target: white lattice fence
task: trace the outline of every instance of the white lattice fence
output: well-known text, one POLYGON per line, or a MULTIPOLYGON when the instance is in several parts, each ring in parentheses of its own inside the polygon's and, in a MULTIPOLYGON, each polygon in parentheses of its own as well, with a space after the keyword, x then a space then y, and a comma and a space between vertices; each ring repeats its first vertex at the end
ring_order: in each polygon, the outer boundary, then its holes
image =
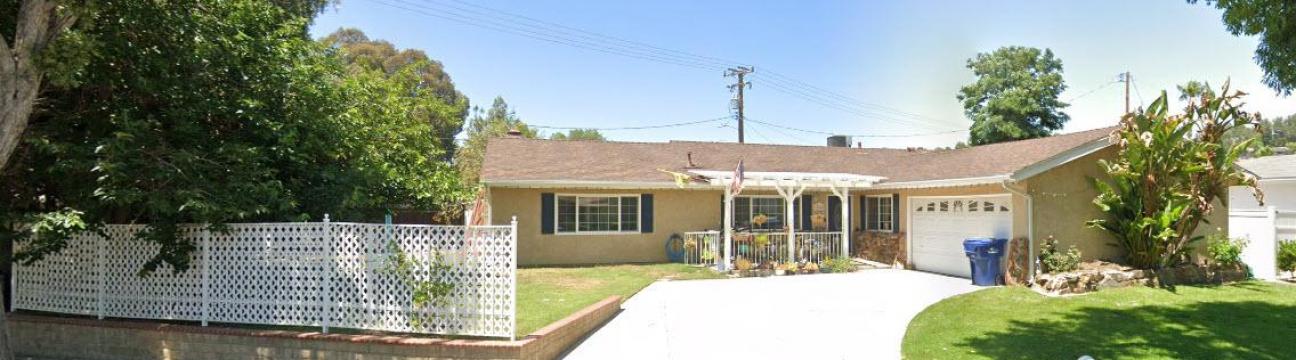
POLYGON ((183 226, 180 234, 197 246, 189 272, 175 274, 165 267, 144 278, 136 275, 158 246, 133 239, 144 227, 137 225, 107 225, 104 236, 88 233, 74 236, 66 249, 30 266, 15 266, 14 308, 19 309, 109 317, 256 324, 332 327, 443 334, 513 337, 515 324, 516 264, 516 226, 394 225, 326 222, 322 223, 283 223, 231 224, 225 232, 208 231, 199 226, 183 226), (416 267, 412 273, 415 279, 428 280, 433 276, 455 285, 442 305, 415 306, 407 280, 388 269, 395 245, 423 265, 437 259, 450 268, 434 274, 428 267, 416 267))

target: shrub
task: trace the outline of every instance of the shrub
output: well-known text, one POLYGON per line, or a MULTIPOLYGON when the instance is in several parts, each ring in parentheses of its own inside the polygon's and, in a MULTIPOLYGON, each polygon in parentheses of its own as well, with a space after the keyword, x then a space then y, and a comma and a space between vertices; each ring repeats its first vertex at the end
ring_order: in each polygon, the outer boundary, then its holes
POLYGON ((1077 269, 1079 265, 1081 257, 1081 252, 1073 245, 1068 248, 1065 252, 1060 251, 1055 241, 1050 237, 1043 246, 1041 250, 1040 259, 1044 271, 1050 273, 1071 271, 1077 269))
POLYGON ((1230 238, 1223 234, 1219 233, 1215 233, 1206 237, 1207 241, 1207 253, 1213 264, 1220 266, 1229 266, 1241 264, 1241 254, 1246 245, 1246 240, 1241 238, 1230 238))
POLYGON ((1279 243, 1279 247, 1277 257, 1278 269, 1290 272, 1288 273, 1296 272, 1296 240, 1287 240, 1279 243))
POLYGON ((1182 114, 1170 115, 1165 91, 1144 110, 1125 115, 1111 138, 1120 151, 1114 160, 1099 160, 1109 179, 1093 179, 1100 195, 1093 201, 1106 216, 1089 221, 1089 225, 1110 232, 1131 266, 1148 269, 1174 266, 1186 261, 1194 243, 1202 238, 1192 235, 1206 216, 1216 209, 1214 205, 1221 196, 1227 196, 1230 184, 1255 188, 1255 178, 1248 175, 1235 165, 1235 161, 1255 140, 1249 139, 1233 144, 1223 143, 1224 134, 1234 128, 1256 126, 1260 115, 1242 111, 1242 92, 1230 91, 1227 83, 1217 97, 1211 94, 1190 101, 1182 114))
POLYGON ((835 258, 831 258, 824 261, 822 268, 824 272, 834 273, 851 272, 855 271, 857 268, 856 264, 849 258, 845 257, 839 257, 835 258))

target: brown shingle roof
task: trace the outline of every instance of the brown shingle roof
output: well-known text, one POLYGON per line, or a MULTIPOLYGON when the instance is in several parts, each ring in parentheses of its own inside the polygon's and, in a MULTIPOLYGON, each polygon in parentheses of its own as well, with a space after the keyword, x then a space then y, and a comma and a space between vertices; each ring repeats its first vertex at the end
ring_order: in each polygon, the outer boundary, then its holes
POLYGON ((575 181, 670 182, 670 176, 655 169, 686 171, 690 152, 697 170, 732 170, 741 158, 747 171, 768 171, 846 173, 887 177, 886 182, 956 179, 991 176, 1011 173, 1063 152, 1108 136, 1111 127, 1054 136, 950 150, 916 150, 876 148, 850 148, 681 141, 662 143, 498 138, 489 140, 482 170, 482 179, 487 182, 532 180, 575 181))

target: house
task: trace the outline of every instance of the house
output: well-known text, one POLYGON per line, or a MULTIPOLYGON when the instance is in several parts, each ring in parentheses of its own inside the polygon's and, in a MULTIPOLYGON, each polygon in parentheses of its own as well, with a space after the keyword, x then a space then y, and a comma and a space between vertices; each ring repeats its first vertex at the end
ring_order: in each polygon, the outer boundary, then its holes
MULTIPOLYGON (((1103 231, 1087 227, 1085 221, 1103 216, 1092 202, 1097 193, 1090 178, 1105 176, 1096 161, 1115 156, 1117 149, 1108 141, 1112 127, 1049 137, 948 150, 864 148, 843 147, 847 142, 829 141, 839 146, 803 146, 674 141, 664 143, 536 140, 514 137, 493 139, 488 143, 482 174, 492 224, 505 224, 516 215, 519 229, 519 262, 523 265, 659 262, 667 261, 666 241, 674 235, 687 237, 687 246, 696 246, 694 234, 725 234, 697 239, 725 239, 730 254, 754 248, 772 248, 773 255, 802 257, 813 251, 842 251, 932 272, 968 277, 969 269, 961 241, 969 237, 1028 239, 1032 254, 1048 236, 1065 246, 1075 244, 1087 258, 1114 258, 1120 255, 1103 231), (744 168, 744 188, 736 197, 725 196, 740 160, 744 168), (744 241, 735 228, 759 234, 757 245, 734 247, 731 241, 744 241)), ((729 265, 718 253, 715 261, 729 265)))
POLYGON ((1296 155, 1280 155, 1240 160, 1238 165, 1257 178, 1257 186, 1264 194, 1264 204, 1260 204, 1254 197, 1250 188, 1236 186, 1229 189, 1229 237, 1247 239, 1247 245, 1243 250, 1242 259, 1251 269, 1252 274, 1259 279, 1273 280, 1280 276, 1276 261, 1279 242, 1296 240, 1296 155))
POLYGON ((1280 210, 1296 211, 1296 155, 1278 155, 1240 160, 1237 164, 1258 179, 1258 187, 1264 194, 1264 205, 1260 204, 1253 196, 1249 188, 1242 187, 1230 187, 1230 211, 1262 210, 1268 207, 1274 207, 1280 210))

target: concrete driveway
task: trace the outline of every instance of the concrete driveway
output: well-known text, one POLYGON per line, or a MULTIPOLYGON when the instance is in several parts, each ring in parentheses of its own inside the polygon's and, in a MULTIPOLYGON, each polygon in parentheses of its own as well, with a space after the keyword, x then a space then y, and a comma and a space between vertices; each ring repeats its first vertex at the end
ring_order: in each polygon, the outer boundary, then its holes
POLYGON ((906 270, 876 269, 844 274, 714 280, 664 281, 652 284, 623 304, 624 311, 572 350, 566 359, 865 359, 899 359, 901 342, 909 321, 924 308, 944 298, 978 289, 964 279, 906 270))

